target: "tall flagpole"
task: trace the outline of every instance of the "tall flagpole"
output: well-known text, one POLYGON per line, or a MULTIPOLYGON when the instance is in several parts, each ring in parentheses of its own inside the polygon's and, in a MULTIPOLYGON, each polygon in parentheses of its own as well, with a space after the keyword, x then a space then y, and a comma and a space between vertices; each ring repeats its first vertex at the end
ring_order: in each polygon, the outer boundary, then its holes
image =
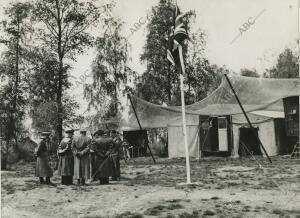
POLYGON ((185 148, 186 160, 186 166, 187 180, 187 184, 189 184, 191 183, 190 170, 189 151, 188 149, 187 136, 186 124, 185 109, 185 101, 183 85, 184 77, 182 73, 180 76, 180 78, 181 94, 182 112, 183 131, 184 141, 185 148))
POLYGON ((185 106, 184 87, 184 79, 185 69, 182 54, 182 47, 183 46, 179 45, 179 53, 181 65, 182 74, 180 76, 181 97, 182 109, 182 115, 183 129, 184 143, 185 147, 186 163, 187 182, 187 184, 191 184, 190 167, 189 152, 187 138, 186 120, 185 111, 185 106))
POLYGON ((181 94, 182 114, 183 134, 185 150, 186 162, 187 183, 187 184, 191 184, 190 167, 189 153, 187 137, 186 119, 185 112, 185 107, 184 86, 184 82, 185 68, 183 59, 183 55, 182 46, 181 44, 185 37, 187 37, 187 34, 185 29, 180 26, 184 24, 178 24, 179 21, 177 20, 179 13, 180 15, 179 9, 177 5, 177 0, 175 1, 176 9, 176 13, 174 19, 174 26, 173 35, 174 39, 172 39, 174 44, 170 51, 168 50, 167 56, 171 63, 172 63, 174 67, 176 65, 175 63, 173 54, 170 56, 173 56, 169 59, 169 51, 171 54, 171 51, 175 51, 177 49, 178 49, 181 68, 182 73, 180 75, 180 84, 181 94), (182 37, 181 39, 180 35, 184 35, 183 39, 182 37), (176 37, 177 34, 179 37, 177 40, 176 37), (176 24, 177 21, 177 26, 176 24))

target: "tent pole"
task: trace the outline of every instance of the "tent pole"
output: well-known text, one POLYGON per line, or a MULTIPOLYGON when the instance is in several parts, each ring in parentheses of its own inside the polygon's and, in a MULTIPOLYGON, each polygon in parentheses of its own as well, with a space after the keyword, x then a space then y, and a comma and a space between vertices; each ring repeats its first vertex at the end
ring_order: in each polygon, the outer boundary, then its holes
POLYGON ((241 103, 238 97, 236 92, 233 87, 227 75, 228 74, 224 74, 225 77, 235 97, 245 117, 252 131, 254 137, 256 137, 259 143, 259 144, 263 150, 267 157, 270 163, 272 163, 272 162, 262 143, 260 139, 255 133, 254 128, 251 122, 250 121, 250 120, 244 109, 244 108, 241 103))
MULTIPOLYGON (((138 117, 134 106, 131 98, 130 94, 128 94, 128 97, 130 101, 132 107, 136 118, 139 126, 140 130, 143 130, 138 117)), ((147 139, 147 143, 146 143, 149 150, 149 151, 154 163, 156 163, 156 161, 153 155, 149 145, 148 141, 147 139)))

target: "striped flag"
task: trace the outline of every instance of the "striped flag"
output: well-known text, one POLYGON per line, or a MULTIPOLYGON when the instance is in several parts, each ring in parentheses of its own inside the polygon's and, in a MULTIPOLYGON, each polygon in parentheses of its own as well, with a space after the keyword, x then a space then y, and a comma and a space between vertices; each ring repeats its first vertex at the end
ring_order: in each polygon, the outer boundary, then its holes
POLYGON ((170 32, 168 39, 168 43, 167 58, 174 67, 179 61, 184 73, 184 66, 182 52, 182 44, 184 40, 188 38, 188 35, 185 27, 183 22, 183 18, 185 14, 181 14, 178 6, 176 4, 176 6, 173 17, 173 25, 170 32))

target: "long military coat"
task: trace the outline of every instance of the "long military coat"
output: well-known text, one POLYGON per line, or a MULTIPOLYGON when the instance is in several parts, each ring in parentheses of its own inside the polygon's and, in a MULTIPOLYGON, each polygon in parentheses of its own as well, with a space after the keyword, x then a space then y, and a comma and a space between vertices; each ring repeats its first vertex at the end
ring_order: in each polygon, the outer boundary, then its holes
POLYGON ((72 149, 74 156, 74 179, 82 179, 80 178, 89 179, 90 177, 90 164, 89 147, 90 141, 89 137, 85 136, 80 136, 72 141, 72 149))
POLYGON ((74 161, 73 154, 71 149, 72 143, 72 138, 64 138, 58 147, 58 151, 57 152, 59 157, 58 166, 58 175, 63 176, 73 176, 74 172, 74 161))
POLYGON ((113 172, 112 171, 113 177, 120 178, 120 149, 122 141, 121 140, 119 137, 115 137, 110 144, 110 158, 112 166, 113 172))
POLYGON ((36 149, 35 150, 35 154, 37 157, 36 163, 36 167, 35 176, 38 177, 52 177, 53 175, 52 169, 50 167, 48 162, 48 158, 47 147, 45 139, 43 139, 38 145, 36 149))
POLYGON ((100 138, 93 139, 93 150, 95 151, 96 161, 95 179, 99 179, 100 178, 113 176, 113 170, 112 165, 109 154, 110 150, 109 151, 111 140, 110 138, 106 138, 98 137, 100 138))

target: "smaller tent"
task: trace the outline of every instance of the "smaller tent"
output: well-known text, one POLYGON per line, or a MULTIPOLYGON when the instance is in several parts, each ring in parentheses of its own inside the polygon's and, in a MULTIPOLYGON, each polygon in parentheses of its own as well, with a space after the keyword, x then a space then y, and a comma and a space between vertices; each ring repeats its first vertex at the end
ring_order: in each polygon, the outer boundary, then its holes
MULTIPOLYGON (((254 128, 254 130, 260 139, 269 156, 274 156, 280 154, 281 149, 284 145, 284 112, 264 111, 255 111, 248 114, 249 118, 254 128)), ((233 157, 238 157, 241 155, 248 155, 250 151, 253 154, 264 154, 260 147, 251 130, 243 114, 232 115, 233 148, 230 155, 233 157)))

